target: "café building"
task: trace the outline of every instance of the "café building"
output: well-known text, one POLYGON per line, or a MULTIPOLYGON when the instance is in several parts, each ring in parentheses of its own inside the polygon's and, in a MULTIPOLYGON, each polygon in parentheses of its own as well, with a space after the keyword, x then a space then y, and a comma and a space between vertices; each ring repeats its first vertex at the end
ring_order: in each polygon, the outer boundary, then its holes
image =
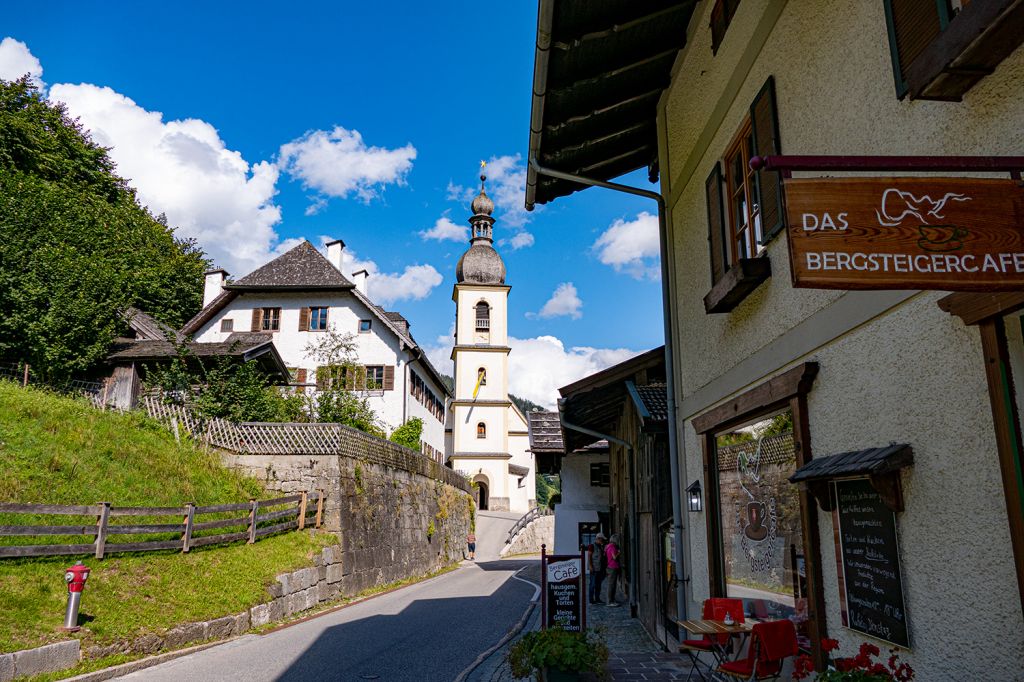
POLYGON ((749 617, 793 620, 801 647, 820 661, 822 639, 836 638, 840 655, 853 655, 862 642, 899 649, 921 680, 1018 680, 1024 658, 1024 478, 1021 467, 1021 388, 1024 384, 1024 196, 1019 182, 1024 159, 1024 3, 1001 0, 880 0, 876 2, 753 0, 629 3, 540 0, 533 91, 527 205, 541 204, 646 167, 660 212, 676 497, 685 500, 681 518, 682 614, 699 615, 702 602, 712 596, 740 598, 749 617))

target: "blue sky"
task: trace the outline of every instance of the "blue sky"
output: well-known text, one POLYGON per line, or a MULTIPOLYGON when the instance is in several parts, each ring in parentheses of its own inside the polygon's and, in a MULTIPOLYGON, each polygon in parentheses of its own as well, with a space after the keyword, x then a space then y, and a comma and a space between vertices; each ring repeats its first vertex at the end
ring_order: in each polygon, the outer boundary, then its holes
MULTIPOLYGON (((155 213, 164 212, 237 277, 303 237, 319 245, 323 236, 343 238, 355 265, 371 265, 370 294, 410 318, 413 332, 440 363, 455 310, 450 298, 455 264, 468 242, 432 239, 422 234, 453 235, 465 225, 480 159, 493 160, 489 192, 498 202, 496 234, 512 287, 509 322, 514 351, 512 390, 550 404, 555 387, 662 342, 662 325, 652 201, 592 188, 527 214, 522 209, 522 179, 527 144, 536 10, 534 3, 408 3, 408 7, 371 3, 57 3, 50 3, 45 15, 28 2, 6 6, 0 46, 0 79, 31 71, 92 130, 155 213)), ((650 188, 642 170, 623 179, 650 188)))

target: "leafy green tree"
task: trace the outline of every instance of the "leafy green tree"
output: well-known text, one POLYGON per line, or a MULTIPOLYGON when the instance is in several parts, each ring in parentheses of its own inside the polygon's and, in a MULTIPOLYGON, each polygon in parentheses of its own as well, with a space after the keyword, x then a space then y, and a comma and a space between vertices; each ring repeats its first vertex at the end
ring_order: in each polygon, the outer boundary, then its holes
POLYGON ((361 383, 365 384, 365 368, 360 366, 356 359, 355 335, 350 333, 343 334, 332 329, 310 342, 305 348, 307 355, 319 364, 317 372, 317 390, 315 400, 316 421, 341 423, 382 438, 387 435, 380 421, 365 397, 360 397, 354 391, 361 383))
POLYGON ((112 341, 124 328, 119 312, 129 306, 137 306, 172 326, 179 326, 200 308, 202 274, 208 263, 194 241, 175 238, 174 230, 147 212, 123 179, 117 176, 107 150, 95 144, 78 122, 70 118, 62 104, 50 104, 26 78, 12 82, 0 81, 0 359, 29 361, 38 375, 51 381, 89 372, 103 360, 112 341))
POLYGON ((393 431, 389 438, 389 440, 405 447, 418 451, 420 450, 420 444, 423 428, 423 422, 421 418, 415 417, 410 419, 393 431))
POLYGON ((560 478, 555 475, 536 474, 536 499, 538 507, 549 507, 553 497, 560 494, 560 478))

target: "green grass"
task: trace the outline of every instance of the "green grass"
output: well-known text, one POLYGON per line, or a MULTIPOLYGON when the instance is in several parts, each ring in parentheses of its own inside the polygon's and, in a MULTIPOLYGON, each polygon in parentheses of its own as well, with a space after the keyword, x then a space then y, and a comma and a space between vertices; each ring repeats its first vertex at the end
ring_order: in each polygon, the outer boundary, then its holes
MULTIPOLYGON (((251 497, 269 497, 258 482, 222 467, 215 453, 209 453, 185 443, 179 445, 159 424, 135 414, 103 413, 80 401, 0 381, 0 501, 27 503, 88 504, 103 500, 115 505, 176 506, 188 501, 204 504, 245 501, 251 497)), ((332 534, 295 532, 261 539, 252 545, 238 544, 200 548, 188 553, 166 552, 112 554, 101 560, 83 558, 92 571, 81 604, 84 643, 109 643, 180 624, 234 614, 269 598, 265 589, 279 573, 310 565, 312 554, 337 540, 332 534)), ((63 572, 78 557, 48 557, 31 559, 0 559, 0 653, 26 648, 66 638, 60 631, 66 597, 63 572)), ((0 538, 6 544, 61 541, 55 537, 43 538, 0 538)), ((28 523, 26 516, 0 515, 0 524, 28 523)), ((56 517, 35 517, 34 523, 64 523, 56 517)), ((90 523, 78 516, 76 523, 90 523)))

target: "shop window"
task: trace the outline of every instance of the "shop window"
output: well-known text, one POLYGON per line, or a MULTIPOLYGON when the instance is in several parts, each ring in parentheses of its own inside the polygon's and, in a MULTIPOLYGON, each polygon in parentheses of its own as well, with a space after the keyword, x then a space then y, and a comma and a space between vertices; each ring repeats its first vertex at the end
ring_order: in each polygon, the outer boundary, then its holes
POLYGON ((900 99, 909 95, 911 99, 958 100, 976 83, 994 70, 998 64, 1024 42, 1024 32, 1019 29, 1020 22, 1024 20, 1024 8, 1019 5, 1007 10, 1007 3, 960 0, 883 0, 896 93, 900 99))
POLYGON ((233 332, 233 320, 226 318, 221 320, 220 327, 220 332, 233 332))
POLYGON ((765 245, 785 227, 782 181, 777 171, 751 170, 748 162, 754 156, 778 155, 780 150, 773 78, 769 78, 759 92, 721 162, 715 164, 705 184, 708 216, 710 263, 712 289, 704 299, 706 313, 729 312, 771 274, 770 263, 764 255, 765 245))
POLYGON ((254 309, 251 329, 253 332, 268 331, 280 331, 281 307, 267 307, 254 309))
POLYGON ((712 36, 712 48, 713 54, 716 54, 723 40, 728 27, 732 20, 738 7, 740 0, 716 0, 712 11, 710 24, 712 36))
POLYGON ((604 462, 602 463, 594 463, 590 464, 590 487, 609 487, 610 483, 609 467, 609 463, 604 462))
POLYGON ((486 427, 485 423, 481 422, 477 424, 477 439, 485 439, 487 434, 486 433, 486 427))
POLYGON ((693 419, 693 427, 703 438, 707 490, 705 516, 709 541, 708 560, 712 596, 741 598, 750 617, 761 619, 789 618, 797 627, 800 648, 811 651, 819 664, 825 661, 820 645, 824 632, 821 575, 822 566, 817 527, 816 501, 804 490, 787 479, 801 466, 810 461, 807 416, 807 395, 818 372, 816 363, 804 363, 693 419))

